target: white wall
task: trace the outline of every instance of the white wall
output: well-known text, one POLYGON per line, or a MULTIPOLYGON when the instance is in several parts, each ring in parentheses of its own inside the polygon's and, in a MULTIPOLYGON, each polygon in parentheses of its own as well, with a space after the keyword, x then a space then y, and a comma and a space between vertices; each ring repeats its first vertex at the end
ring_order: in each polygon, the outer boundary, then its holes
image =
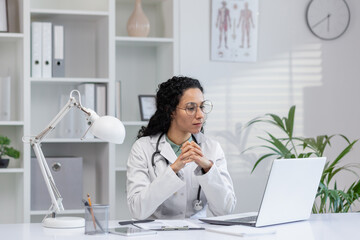
MULTIPOLYGON (((360 85, 360 47, 358 46, 360 37, 360 20, 357 16, 360 9, 360 2, 356 0, 347 0, 352 14, 348 31, 339 39, 331 41, 322 41, 313 36, 307 27, 305 17, 305 10, 309 1, 289 0, 259 0, 259 20, 258 59, 255 63, 210 62, 210 24, 211 0, 180 0, 180 74, 197 78, 204 83, 206 98, 211 99, 215 106, 207 122, 206 132, 220 141, 227 155, 229 168, 236 190, 238 199, 237 212, 257 210, 265 183, 270 162, 261 165, 254 173, 250 173, 257 151, 244 155, 239 155, 243 149, 260 142, 255 137, 263 132, 261 128, 252 129, 249 133, 244 132, 236 134, 236 126, 240 126, 252 118, 269 112, 285 115, 291 105, 296 104, 296 133, 301 136, 341 133, 353 140, 360 135, 359 89, 360 85)), ((359 162, 360 142, 347 159, 348 162, 359 162)), ((338 177, 339 186, 344 186, 355 179, 352 175, 338 177)), ((343 144, 336 142, 332 150, 326 155, 330 158, 339 153, 343 144)))

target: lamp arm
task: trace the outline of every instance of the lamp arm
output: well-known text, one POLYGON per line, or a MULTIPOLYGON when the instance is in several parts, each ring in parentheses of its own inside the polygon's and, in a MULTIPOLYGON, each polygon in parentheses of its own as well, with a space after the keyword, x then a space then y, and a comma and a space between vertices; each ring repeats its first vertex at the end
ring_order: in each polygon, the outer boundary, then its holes
POLYGON ((60 212, 64 210, 62 203, 62 198, 58 189, 57 188, 54 180, 48 165, 42 151, 41 146, 42 141, 56 126, 66 115, 72 107, 76 107, 83 111, 90 117, 91 113, 88 109, 84 108, 81 104, 81 100, 80 92, 76 90, 72 90, 70 94, 70 99, 55 117, 51 121, 45 129, 40 132, 37 136, 30 138, 30 143, 33 148, 35 154, 37 159, 46 185, 51 198, 52 204, 50 210, 54 213, 60 212), (75 92, 78 94, 79 100, 72 96, 73 92, 75 92))
POLYGON ((40 169, 42 174, 51 199, 52 204, 50 208, 51 212, 56 213, 60 212, 64 210, 64 208, 62 204, 62 198, 57 188, 54 180, 43 153, 41 148, 40 143, 32 143, 32 146, 35 154, 37 158, 40 169))
POLYGON ((36 137, 35 135, 34 141, 40 143, 56 126, 66 115, 70 110, 73 107, 80 106, 79 102, 73 97, 70 97, 69 101, 66 104, 60 111, 53 119, 44 130, 42 130, 36 137))

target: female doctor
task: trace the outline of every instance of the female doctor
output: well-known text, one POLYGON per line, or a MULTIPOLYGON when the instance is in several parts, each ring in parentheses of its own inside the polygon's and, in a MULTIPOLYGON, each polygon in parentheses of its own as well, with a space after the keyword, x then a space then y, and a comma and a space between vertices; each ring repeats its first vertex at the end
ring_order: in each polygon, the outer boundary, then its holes
POLYGON ((198 80, 186 77, 174 77, 159 85, 156 97, 156 104, 157 110, 150 120, 147 127, 143 127, 139 132, 138 139, 132 147, 127 164, 127 200, 131 215, 136 219, 159 219, 163 218, 170 219, 199 218, 206 217, 206 208, 215 216, 229 214, 234 210, 236 202, 232 181, 228 172, 224 154, 219 144, 205 136, 201 132, 206 116, 212 109, 211 101, 204 100, 203 89, 198 80))

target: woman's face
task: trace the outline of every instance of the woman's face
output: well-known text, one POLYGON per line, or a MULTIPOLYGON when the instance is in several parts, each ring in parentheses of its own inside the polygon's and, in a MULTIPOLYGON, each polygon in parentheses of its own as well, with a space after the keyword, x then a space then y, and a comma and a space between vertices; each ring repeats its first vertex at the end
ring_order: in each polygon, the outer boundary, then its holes
POLYGON ((203 124, 205 115, 204 114, 199 107, 204 100, 203 94, 200 89, 196 88, 190 88, 185 90, 182 97, 181 97, 178 105, 172 116, 173 118, 171 122, 171 127, 176 129, 179 131, 186 133, 190 133, 194 134, 200 132, 203 124), (186 109, 188 103, 196 103, 198 106, 194 115, 188 115, 186 109))

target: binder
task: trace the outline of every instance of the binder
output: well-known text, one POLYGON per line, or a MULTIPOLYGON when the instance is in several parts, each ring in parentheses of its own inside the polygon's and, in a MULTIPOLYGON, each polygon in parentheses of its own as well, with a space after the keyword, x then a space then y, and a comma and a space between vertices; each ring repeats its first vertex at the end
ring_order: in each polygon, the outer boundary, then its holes
POLYGON ((95 107, 96 105, 96 111, 99 116, 103 116, 106 115, 106 85, 104 84, 96 84, 96 102, 95 107))
POLYGON ((0 77, 0 121, 10 121, 10 112, 11 108, 10 106, 11 100, 10 95, 11 97, 11 77, 9 76, 5 77, 0 77))
POLYGON ((116 81, 116 94, 115 92, 116 100, 115 104, 116 108, 116 117, 121 120, 121 83, 120 81, 116 81))
POLYGON ((42 23, 40 22, 32 22, 31 41, 31 76, 34 78, 40 78, 42 75, 42 27, 42 23))
MULTIPOLYGON (((76 123, 80 122, 79 119, 76 114, 81 113, 83 112, 76 110, 78 109, 71 109, 65 117, 60 121, 55 129, 57 132, 57 137, 64 138, 79 138, 80 134, 76 135, 75 128, 76 123)), ((59 109, 63 108, 63 107, 69 100, 69 95, 67 94, 61 94, 59 101, 59 109)))
POLYGON ((64 55, 64 26, 60 25, 54 25, 53 30, 53 59, 52 76, 55 77, 63 77, 65 76, 64 55))
MULTIPOLYGON (((84 107, 95 111, 95 84, 91 83, 90 83, 79 84, 78 89, 81 94, 81 100, 82 104, 84 107)), ((81 121, 82 125, 81 127, 82 131, 81 130, 82 134, 81 135, 87 130, 89 126, 85 121, 81 121)), ((88 133, 87 133, 85 137, 85 138, 90 139, 95 137, 92 134, 88 133)), ((85 118, 84 114, 81 115, 85 118)))
POLYGON ((8 15, 8 7, 7 0, 3 0, 1 1, 0 2, 0 32, 9 32, 8 15))
POLYGON ((45 78, 51 78, 52 76, 52 23, 50 22, 43 22, 42 25, 42 77, 45 78))

